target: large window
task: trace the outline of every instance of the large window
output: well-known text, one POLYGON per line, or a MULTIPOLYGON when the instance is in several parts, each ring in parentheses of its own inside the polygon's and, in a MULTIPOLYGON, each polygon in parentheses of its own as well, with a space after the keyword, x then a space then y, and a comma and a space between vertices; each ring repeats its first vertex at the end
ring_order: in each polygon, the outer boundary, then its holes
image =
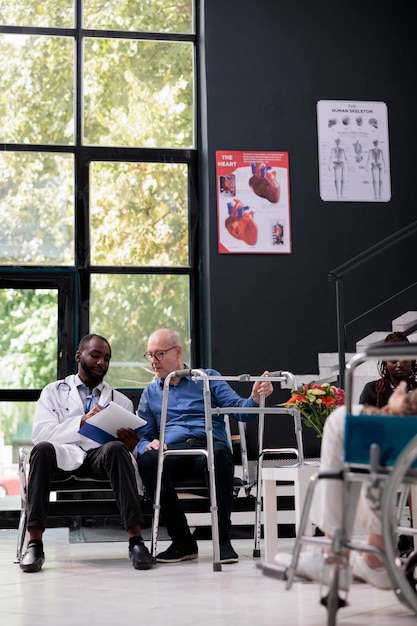
POLYGON ((148 334, 162 325, 178 328, 186 346, 185 360, 191 363, 198 347, 192 340, 199 289, 197 278, 197 161, 195 139, 195 71, 196 45, 194 0, 14 0, 0 8, 0 66, 3 86, 0 92, 0 207, 3 228, 0 237, 0 324, 2 328, 0 362, 0 468, 15 461, 16 449, 10 458, 11 445, 20 444, 33 417, 34 403, 43 385, 74 371, 74 353, 80 337, 89 331, 105 335, 112 344, 113 358, 107 379, 110 384, 128 390, 140 389, 153 378, 144 356, 148 334))

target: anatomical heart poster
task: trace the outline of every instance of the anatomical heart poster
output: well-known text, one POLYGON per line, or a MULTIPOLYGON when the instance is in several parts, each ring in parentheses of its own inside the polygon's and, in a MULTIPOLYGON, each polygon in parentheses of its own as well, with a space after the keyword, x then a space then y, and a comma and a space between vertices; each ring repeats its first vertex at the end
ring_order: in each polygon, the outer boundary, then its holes
POLYGON ((280 152, 220 151, 216 152, 216 169, 218 220, 218 251, 223 254, 278 253, 291 253, 291 237, 288 152, 280 152))

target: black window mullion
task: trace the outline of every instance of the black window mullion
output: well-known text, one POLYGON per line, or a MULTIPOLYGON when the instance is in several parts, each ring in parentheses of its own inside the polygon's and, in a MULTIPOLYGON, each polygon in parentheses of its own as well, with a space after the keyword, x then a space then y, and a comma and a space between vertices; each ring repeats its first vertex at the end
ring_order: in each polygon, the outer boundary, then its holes
MULTIPOLYGON (((107 273, 188 274, 190 282, 190 317, 193 357, 193 362, 200 362, 199 312, 201 308, 200 295, 201 291, 199 265, 201 257, 200 224, 197 153, 196 149, 139 148, 83 145, 83 41, 85 37, 102 37, 152 40, 196 42, 196 34, 164 33, 125 33, 117 31, 99 31, 83 29, 82 17, 83 11, 83 0, 74 0, 75 21, 73 29, 0 26, 0 33, 67 36, 74 38, 75 64, 74 89, 75 93, 74 110, 74 145, 67 146, 15 144, 4 144, 3 149, 22 151, 70 152, 74 154, 74 205, 75 217, 74 267, 70 283, 63 292, 59 291, 58 368, 59 376, 73 370, 73 353, 81 336, 89 331, 90 289, 91 274, 101 271, 107 273), (107 268, 91 267, 90 242, 90 185, 89 174, 91 161, 131 161, 157 163, 186 163, 188 167, 189 215, 189 260, 187 268, 156 267, 117 267, 107 268), (73 318, 68 317, 71 310, 73 318)), ((26 277, 28 289, 31 283, 29 268, 26 277)), ((196 2, 198 10, 200 2, 196 2)))

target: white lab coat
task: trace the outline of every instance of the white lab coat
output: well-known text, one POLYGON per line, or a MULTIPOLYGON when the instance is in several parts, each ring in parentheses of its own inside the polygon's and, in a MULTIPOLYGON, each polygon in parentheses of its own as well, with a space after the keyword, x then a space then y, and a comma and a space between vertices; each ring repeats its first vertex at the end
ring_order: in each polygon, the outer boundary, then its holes
MULTIPOLYGON (((58 467, 66 471, 74 470, 82 465, 86 456, 86 451, 100 446, 100 444, 78 433, 82 417, 85 413, 84 406, 75 382, 75 375, 70 375, 64 379, 48 384, 42 391, 37 403, 32 434, 34 444, 44 441, 52 443, 55 449, 58 467)), ((97 403, 104 406, 111 400, 133 413, 133 402, 120 392, 111 388, 107 383, 103 382, 103 387, 97 403)), ((135 459, 131 454, 137 477, 139 493, 143 493, 135 459)))

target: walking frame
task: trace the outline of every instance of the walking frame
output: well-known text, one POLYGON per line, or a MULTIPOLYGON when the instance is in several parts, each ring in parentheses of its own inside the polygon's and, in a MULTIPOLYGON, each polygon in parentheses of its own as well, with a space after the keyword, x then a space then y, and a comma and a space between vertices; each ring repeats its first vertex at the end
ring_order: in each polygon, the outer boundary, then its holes
MULTIPOLYGON (((248 373, 235 376, 211 376, 201 369, 185 369, 172 372, 165 378, 164 385, 159 438, 159 447, 157 479, 154 502, 154 513, 152 531, 152 556, 156 560, 158 530, 160 517, 160 501, 164 460, 171 455, 204 455, 207 459, 213 550, 213 571, 221 571, 217 500, 215 479, 212 416, 217 415, 254 414, 259 416, 258 433, 258 463, 256 485, 256 500, 254 538, 255 543, 253 556, 260 556, 259 546, 261 531, 261 471, 264 454, 293 454, 298 459, 297 464, 304 464, 304 457, 300 414, 296 409, 279 407, 266 407, 265 396, 261 395, 259 407, 211 407, 212 395, 210 389, 210 381, 215 380, 244 383, 259 381, 265 381, 265 376, 252 376, 248 373), (169 387, 172 378, 180 378, 190 376, 196 381, 203 381, 203 392, 207 441, 207 448, 176 450, 164 450, 164 446, 167 415, 169 387), (264 419, 266 414, 278 414, 288 413, 294 416, 294 423, 297 448, 281 448, 263 449, 264 419)), ((292 388, 296 388, 294 375, 285 371, 278 371, 269 373, 268 380, 272 382, 290 383, 292 388)), ((253 485, 250 484, 247 468, 244 468, 243 479, 243 486, 247 494, 253 485)), ((242 422, 239 421, 240 433, 243 434, 241 427, 242 422)))

